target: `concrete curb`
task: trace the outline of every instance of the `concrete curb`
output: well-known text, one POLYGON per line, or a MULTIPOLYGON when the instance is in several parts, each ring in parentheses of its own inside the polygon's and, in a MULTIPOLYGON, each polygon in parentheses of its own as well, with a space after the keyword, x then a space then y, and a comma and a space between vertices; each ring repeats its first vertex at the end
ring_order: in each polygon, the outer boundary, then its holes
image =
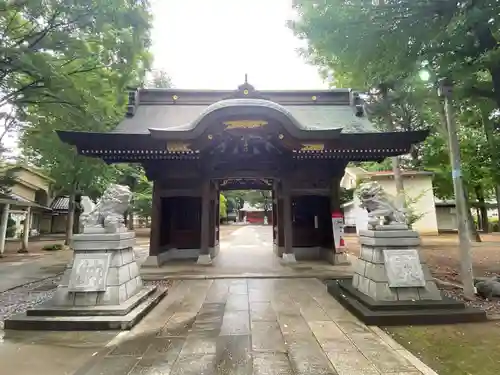
POLYGON ((368 326, 368 330, 369 329, 376 335, 386 344, 405 358, 414 366, 424 375, 440 375, 437 373, 401 345, 394 340, 391 336, 378 327, 374 326, 368 326))

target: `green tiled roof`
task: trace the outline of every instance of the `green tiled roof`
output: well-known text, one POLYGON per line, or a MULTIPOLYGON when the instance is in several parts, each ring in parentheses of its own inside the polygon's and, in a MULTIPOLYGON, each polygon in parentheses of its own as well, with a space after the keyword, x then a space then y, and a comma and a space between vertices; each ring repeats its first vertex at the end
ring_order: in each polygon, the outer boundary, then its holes
MULTIPOLYGON (((148 134, 150 128, 169 130, 189 130, 195 127, 196 123, 210 107, 206 105, 185 105, 181 104, 165 105, 138 105, 133 117, 125 118, 113 132, 121 133, 148 134)), ((342 133, 357 133, 378 132, 366 117, 356 117, 353 108, 347 105, 316 105, 288 105, 278 106, 287 111, 296 121, 298 127, 304 130, 325 130, 343 128, 342 133)), ((272 108, 277 104, 270 102, 267 106, 262 100, 258 104, 272 108)), ((257 100, 250 100, 252 105, 256 105, 257 100)))

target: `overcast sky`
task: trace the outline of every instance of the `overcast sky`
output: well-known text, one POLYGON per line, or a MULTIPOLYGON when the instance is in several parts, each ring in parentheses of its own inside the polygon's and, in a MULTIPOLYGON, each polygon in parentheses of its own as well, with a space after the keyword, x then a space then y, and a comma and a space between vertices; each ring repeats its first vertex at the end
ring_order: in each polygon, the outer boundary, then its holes
POLYGON ((171 75, 175 87, 194 89, 233 89, 243 82, 247 72, 249 81, 257 89, 314 89, 327 87, 319 76, 317 68, 306 64, 296 51, 301 45, 284 23, 292 16, 291 0, 153 0, 154 21, 153 42, 154 65, 155 69, 162 69, 171 75))
MULTIPOLYGON (((319 89, 328 87, 320 78, 317 68, 309 65, 298 54, 297 50, 302 44, 286 26, 286 21, 293 17, 291 0, 153 0, 154 26, 152 36, 153 42, 154 68, 165 70, 171 77, 176 88, 191 89, 234 89, 244 82, 244 76, 247 72, 249 82, 257 89, 319 89)), ((3 144, 17 153, 16 138, 14 134, 3 144)))

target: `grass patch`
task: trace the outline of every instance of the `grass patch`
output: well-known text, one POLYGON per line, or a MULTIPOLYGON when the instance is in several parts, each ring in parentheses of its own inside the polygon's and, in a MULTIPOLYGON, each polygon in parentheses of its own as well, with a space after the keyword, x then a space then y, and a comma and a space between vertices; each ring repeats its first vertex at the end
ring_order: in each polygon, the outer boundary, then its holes
POLYGON ((500 362, 499 358, 500 348, 500 322, 491 321, 483 323, 463 324, 432 326, 386 327, 384 328, 395 340, 413 353, 440 375, 496 375, 500 373, 500 362))
POLYGON ((55 251, 64 249, 64 245, 62 244, 49 244, 51 245, 46 245, 42 247, 42 250, 49 251, 55 251))

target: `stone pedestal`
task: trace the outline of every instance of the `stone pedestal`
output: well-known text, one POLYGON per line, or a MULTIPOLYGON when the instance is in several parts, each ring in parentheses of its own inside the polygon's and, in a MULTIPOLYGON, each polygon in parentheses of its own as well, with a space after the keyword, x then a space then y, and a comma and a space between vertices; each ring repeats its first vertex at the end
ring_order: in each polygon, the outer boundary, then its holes
POLYGON ((359 230, 359 239, 361 248, 359 257, 353 265, 354 271, 352 280, 346 279, 328 283, 328 292, 350 311, 367 324, 382 325, 430 324, 440 324, 486 320, 486 314, 480 310, 468 308, 462 303, 441 295, 427 267, 420 258, 418 248, 420 244, 420 239, 417 232, 410 230, 404 225, 390 226, 378 226, 373 230, 359 230))
POLYGON ((389 226, 388 230, 359 230, 359 240, 361 248, 359 257, 354 264, 354 271, 352 286, 359 291, 378 301, 399 301, 442 300, 441 295, 426 265, 421 262, 418 250, 420 239, 417 232, 406 229, 393 230, 389 226))
POLYGON ((6 320, 5 327, 9 329, 89 330, 118 329, 128 329, 138 322, 164 295, 165 291, 157 291, 157 287, 144 287, 139 272, 133 249, 135 242, 135 233, 127 231, 107 234, 104 230, 100 233, 85 233, 74 236, 72 246, 74 251, 73 258, 66 270, 53 298, 48 302, 27 311, 26 315, 18 315, 6 320))

